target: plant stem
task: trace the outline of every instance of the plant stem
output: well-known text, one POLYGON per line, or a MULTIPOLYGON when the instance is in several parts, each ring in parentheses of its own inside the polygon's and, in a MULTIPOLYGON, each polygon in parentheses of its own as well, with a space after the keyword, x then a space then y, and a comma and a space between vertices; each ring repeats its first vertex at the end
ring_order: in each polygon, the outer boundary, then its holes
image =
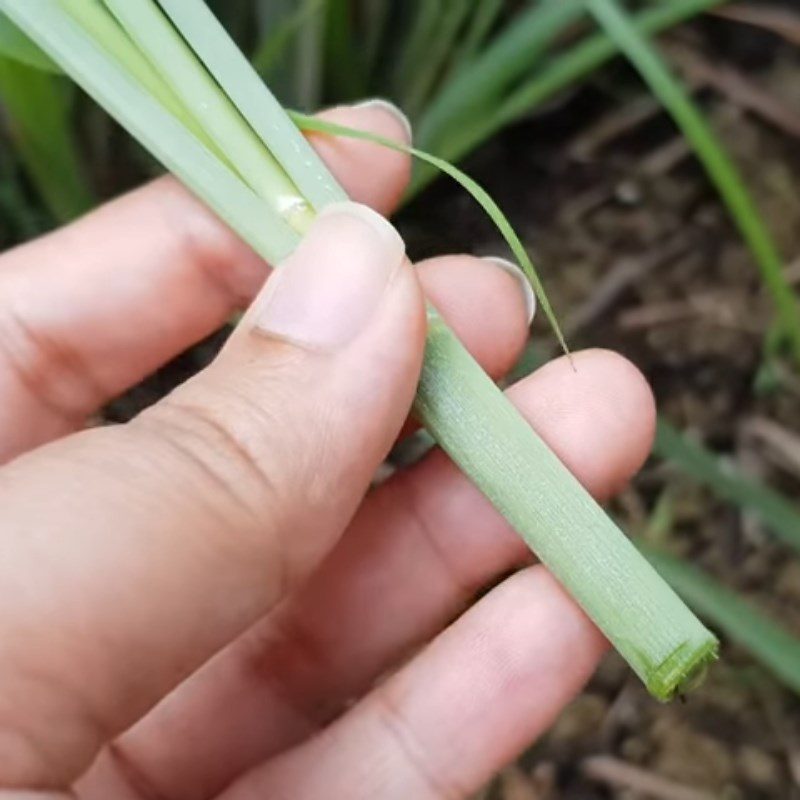
POLYGON ((716 655, 716 640, 660 577, 503 395, 435 312, 430 313, 424 365, 414 407, 420 419, 441 446, 496 507, 584 609, 658 699, 668 700, 716 655))

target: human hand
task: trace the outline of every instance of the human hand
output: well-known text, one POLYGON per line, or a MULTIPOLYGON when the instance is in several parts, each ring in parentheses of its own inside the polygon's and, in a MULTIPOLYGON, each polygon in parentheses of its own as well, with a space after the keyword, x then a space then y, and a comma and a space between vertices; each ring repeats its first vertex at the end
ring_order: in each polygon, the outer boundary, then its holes
MULTIPOLYGON (((414 392, 425 336, 423 289, 486 369, 497 377, 511 366, 526 340, 526 303, 517 280, 491 262, 464 256, 432 259, 411 270, 394 229, 362 207, 347 205, 321 217, 299 250, 267 285, 214 364, 128 425, 74 432, 96 408, 214 329, 257 293, 267 269, 240 241, 171 179, 162 179, 49 236, 5 254, 0 261, 0 461, 0 588, 0 799, 79 797, 83 800, 248 800, 252 798, 447 798, 467 796, 547 727, 590 674, 605 647, 601 636, 541 566, 527 566, 527 548, 440 451, 365 494, 371 477, 404 424, 414 392)), ((510 389, 510 398, 593 494, 604 498, 630 478, 648 452, 653 424, 652 398, 640 374, 611 352, 577 353, 578 373, 558 359, 510 389)), ((406 158, 366 143, 318 139, 315 144, 354 198, 388 213, 409 176, 406 158)), ((379 104, 329 112, 337 121, 397 138, 404 133, 397 119, 379 104)))

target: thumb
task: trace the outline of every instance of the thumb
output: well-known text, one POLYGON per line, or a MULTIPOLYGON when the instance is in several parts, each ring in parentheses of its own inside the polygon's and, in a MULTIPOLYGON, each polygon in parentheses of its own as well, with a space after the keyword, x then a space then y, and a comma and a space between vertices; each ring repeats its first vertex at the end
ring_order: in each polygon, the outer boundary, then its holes
POLYGON ((0 607, 0 786, 65 786, 86 768, 103 742, 130 725, 174 685, 269 610, 335 543, 400 428, 411 403, 421 361, 425 326, 423 298, 397 233, 382 217, 362 206, 346 202, 323 212, 293 256, 273 275, 215 363, 129 425, 84 432, 27 455, 0 470, 0 525, 4 531, 0 578, 5 600, 0 607))

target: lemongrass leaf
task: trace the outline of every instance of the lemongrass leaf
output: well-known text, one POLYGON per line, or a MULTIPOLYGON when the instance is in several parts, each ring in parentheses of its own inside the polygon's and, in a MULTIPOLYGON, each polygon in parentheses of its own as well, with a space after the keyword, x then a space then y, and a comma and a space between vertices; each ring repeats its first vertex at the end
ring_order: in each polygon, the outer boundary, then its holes
POLYGON ((61 73, 55 62, 16 26, 8 16, 0 13, 0 56, 20 63, 32 68, 51 73, 61 73))
POLYGON ((177 119, 156 100, 107 53, 56 0, 29 0, 21 4, 13 0, 0 0, 0 8, 112 115, 163 163, 174 172, 199 196, 204 199, 265 258, 276 262, 292 251, 299 237, 270 206, 247 187, 177 119))
MULTIPOLYGON (((457 112, 458 106, 441 108, 437 103, 435 115, 432 106, 418 131, 417 139, 422 147, 433 150, 440 156, 452 162, 459 160, 477 146, 505 127, 540 107, 560 92, 575 84, 619 54, 619 48, 607 34, 599 32, 577 42, 547 62, 529 78, 505 95, 498 89, 496 101, 482 107, 482 114, 462 115, 457 112)), ((633 19, 638 30, 651 34, 670 28, 708 9, 721 4, 725 0, 672 0, 638 13, 633 19)), ((432 169, 418 169, 404 197, 407 201, 424 189, 438 173, 432 169)), ((545 45, 549 44, 573 20, 561 18, 545 45)), ((524 39, 518 42, 511 40, 518 50, 524 50, 528 44, 524 39)), ((523 63, 514 51, 507 56, 512 63, 523 63)), ((475 79, 487 80, 486 76, 474 75, 475 79)), ((564 6, 573 0, 563 0, 564 6)), ((470 82, 465 81, 465 92, 470 82)))
POLYGON ((281 60, 295 37, 309 18, 320 11, 324 0, 303 0, 300 4, 284 17, 278 21, 273 30, 266 35, 260 43, 251 60, 252 66, 260 75, 267 76, 277 63, 281 60))
POLYGON ((417 128, 416 138, 422 148, 442 153, 448 136, 470 120, 489 110, 502 96, 503 92, 541 59, 554 39, 583 14, 582 0, 547 0, 533 6, 512 19, 484 50, 481 54, 453 75, 426 110, 417 128))
POLYGON ((296 112, 290 112, 290 116, 301 130, 364 140, 410 155, 432 165, 449 176, 467 191, 489 216, 509 246, 535 293, 540 306, 545 314, 563 351, 569 355, 569 349, 542 282, 524 246, 507 218, 498 205, 483 187, 461 170, 444 160, 416 148, 370 132, 351 128, 296 112))
POLYGON ((327 169, 316 152, 297 131, 281 106, 202 0, 160 0, 163 8, 214 79, 227 95, 272 155, 290 177, 296 188, 317 212, 327 204, 345 199, 346 195, 327 169))
POLYGON ((94 201, 83 170, 80 156, 73 137, 71 123, 63 78, 0 56, 0 103, 4 109, 10 135, 29 175, 56 221, 67 222, 88 210, 94 201))
POLYGON ((636 28, 625 10, 614 0, 584 0, 598 22, 630 60, 655 96, 660 100, 693 148, 749 247, 776 308, 783 329, 796 359, 800 361, 800 306, 792 288, 784 274, 782 261, 772 238, 735 165, 688 94, 652 45, 636 28))
POLYGON ((654 449, 655 454, 673 464, 682 472, 706 486, 719 497, 757 515, 773 533, 800 553, 800 509, 780 494, 761 483, 742 474, 733 465, 723 462, 721 458, 679 432, 664 420, 659 419, 654 449))
POLYGON ((174 91, 179 91, 183 102, 202 128, 224 154, 245 182, 260 196, 274 205, 278 213, 299 231, 305 230, 311 219, 307 202, 299 193, 283 169, 261 142, 233 104, 197 59, 187 44, 153 0, 103 0, 140 50, 174 91))

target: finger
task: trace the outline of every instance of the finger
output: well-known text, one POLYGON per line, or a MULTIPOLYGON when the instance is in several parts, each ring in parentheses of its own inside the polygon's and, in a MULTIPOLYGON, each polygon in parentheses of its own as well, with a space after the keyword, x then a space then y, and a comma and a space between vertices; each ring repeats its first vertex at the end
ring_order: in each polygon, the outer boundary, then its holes
MULTIPOLYGON (((486 587, 531 556, 525 545, 454 465, 437 451, 417 466, 394 477, 369 496, 341 542, 303 590, 197 674, 116 744, 114 758, 124 758, 164 800, 204 798, 214 795, 240 773, 275 752, 301 740, 335 717, 348 702, 459 614, 486 587)), ((550 363, 511 389, 509 397, 582 483, 601 499, 625 483, 646 457, 652 440, 654 419, 652 394, 638 371, 626 360, 604 350, 574 354, 576 373, 565 359, 550 363)))
POLYGON ((600 633, 545 569, 539 565, 519 573, 492 591, 401 671, 371 693, 340 720, 304 744, 247 775, 222 795, 220 800, 243 800, 255 797, 306 799, 329 797, 435 800, 468 797, 552 724, 560 710, 585 685, 606 645, 600 633))
POLYGON ((406 416, 418 377, 425 334, 424 304, 416 276, 403 254, 403 242, 387 221, 366 207, 346 202, 325 211, 264 291, 213 365, 127 426, 86 431, 17 459, 4 469, 0 486, 4 534, 0 578, 7 600, 0 608, 0 674, 4 756, 0 761, 0 785, 56 787, 77 777, 105 739, 127 727, 169 689, 262 616, 303 578, 341 534, 406 416))
MULTIPOLYGON (((170 178, 164 178, 111 203, 62 230, 0 256, 0 462, 24 450, 82 426, 88 414, 224 323, 234 310, 247 304, 267 276, 265 264, 200 202, 170 178)), ((388 212, 406 185, 409 169, 407 156, 363 142, 319 138, 316 142, 331 169, 354 198, 388 212)), ((325 114, 337 121, 395 138, 404 136, 403 122, 382 107, 341 108, 325 114)))

